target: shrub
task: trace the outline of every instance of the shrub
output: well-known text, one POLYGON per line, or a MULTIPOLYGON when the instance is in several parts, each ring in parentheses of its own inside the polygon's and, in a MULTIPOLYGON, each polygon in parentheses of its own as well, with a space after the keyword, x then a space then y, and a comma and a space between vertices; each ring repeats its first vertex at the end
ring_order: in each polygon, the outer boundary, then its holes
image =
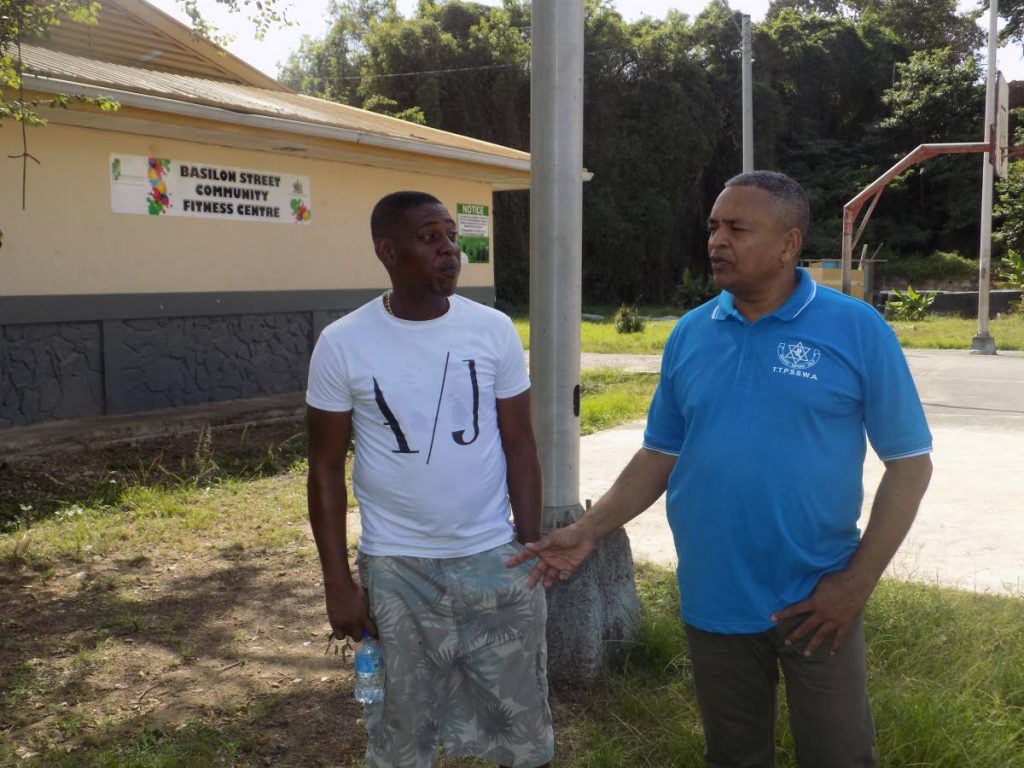
MULTIPOLYGON (((998 274, 999 280, 1005 285, 1010 288, 1024 291, 1024 255, 1012 249, 1008 249, 1008 255, 1001 259, 1001 268, 998 274)), ((1024 296, 1022 299, 1011 303, 1010 311, 1015 314, 1024 315, 1024 296)))
POLYGON ((1015 289, 1024 290, 1024 255, 1012 249, 1009 248, 1007 256, 1002 258, 1000 262, 1002 266, 998 274, 999 280, 1010 288, 1015 289))
POLYGON ((701 277, 693 274, 688 266, 683 271, 681 280, 674 291, 673 302, 684 309, 690 309, 701 305, 716 295, 718 290, 711 275, 701 277))
POLYGON ((619 307, 614 316, 614 321, 617 332, 621 334, 644 332, 645 324, 643 320, 638 313, 636 305, 628 305, 624 304, 619 307))
POLYGON ((919 283, 930 280, 969 280, 976 276, 978 269, 977 262, 954 251, 937 251, 929 256, 914 255, 896 260, 885 262, 880 265, 880 272, 888 278, 902 277, 909 284, 915 282, 919 283))
POLYGON ((895 297, 887 302, 885 309, 886 316, 898 321, 912 321, 923 320, 935 298, 935 292, 924 292, 920 293, 914 290, 912 286, 908 285, 907 291, 903 292, 896 290, 892 291, 895 297))

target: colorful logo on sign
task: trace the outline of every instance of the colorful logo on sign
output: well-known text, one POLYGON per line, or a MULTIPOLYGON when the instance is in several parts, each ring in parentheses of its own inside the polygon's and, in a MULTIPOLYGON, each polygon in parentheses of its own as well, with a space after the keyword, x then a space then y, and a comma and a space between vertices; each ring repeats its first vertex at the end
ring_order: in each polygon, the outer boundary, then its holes
POLYGON ((301 199, 294 198, 290 200, 290 205, 294 220, 299 223, 309 221, 311 217, 311 212, 310 210, 301 199))
POLYGON ((165 212, 165 209, 171 206, 170 198, 167 191, 167 186, 164 180, 164 174, 170 171, 170 160, 160 158, 148 157, 148 178, 151 188, 148 198, 148 211, 150 215, 159 215, 165 212))

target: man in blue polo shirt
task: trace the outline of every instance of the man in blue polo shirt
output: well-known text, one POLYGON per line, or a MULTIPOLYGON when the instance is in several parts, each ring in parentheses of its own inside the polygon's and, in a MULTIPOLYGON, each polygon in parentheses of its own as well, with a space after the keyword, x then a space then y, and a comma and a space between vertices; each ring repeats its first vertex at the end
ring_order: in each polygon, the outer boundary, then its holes
POLYGON ((681 318, 664 349, 660 383, 650 407, 643 445, 606 495, 577 522, 529 545, 515 563, 537 556, 532 583, 566 580, 602 537, 642 512, 666 490, 668 516, 679 558, 678 576, 709 767, 773 766, 777 684, 782 667, 798 761, 802 767, 877 766, 867 687, 862 608, 912 523, 931 475, 931 437, 911 375, 896 336, 872 307, 814 282, 797 264, 810 216, 803 188, 783 174, 758 171, 732 178, 716 201, 709 218, 708 252, 719 296, 681 318), (867 440, 886 465, 863 536, 857 526, 863 499, 862 475, 867 440))

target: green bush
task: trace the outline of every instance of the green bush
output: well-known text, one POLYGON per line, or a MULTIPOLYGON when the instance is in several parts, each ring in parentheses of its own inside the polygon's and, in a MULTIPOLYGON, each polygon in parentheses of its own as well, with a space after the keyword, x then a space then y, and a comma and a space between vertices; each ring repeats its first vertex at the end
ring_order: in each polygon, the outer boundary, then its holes
POLYGON ((693 274, 688 267, 683 271, 681 280, 674 291, 673 302, 684 309, 691 309, 704 303, 716 295, 718 290, 711 275, 701 277, 693 274))
POLYGON ((638 312, 636 305, 630 305, 622 304, 616 312, 614 318, 614 322, 616 329, 620 334, 638 333, 644 332, 645 324, 638 312))
MULTIPOLYGON (((1008 249, 1008 254, 1000 260, 1002 266, 998 274, 999 279, 1003 285, 1011 289, 1024 290, 1024 255, 1012 249, 1008 249)), ((1014 314, 1024 315, 1024 297, 1022 299, 1011 303, 1010 311, 1014 314)))
POLYGON ((886 278, 903 278, 909 283, 919 283, 930 280, 938 281, 945 280, 969 280, 976 276, 978 269, 977 262, 954 251, 937 251, 928 256, 913 255, 905 258, 890 260, 881 264, 879 270, 886 278))
POLYGON ((920 293, 914 290, 912 286, 908 285, 907 292, 902 292, 897 290, 893 291, 895 298, 889 300, 886 305, 885 310, 886 317, 899 321, 910 321, 923 320, 929 308, 935 299, 935 292, 924 292, 920 293))
POLYGON ((1000 260, 1001 266, 998 276, 999 280, 1011 289, 1015 289, 1024 290, 1024 255, 1010 248, 1007 255, 1000 260))

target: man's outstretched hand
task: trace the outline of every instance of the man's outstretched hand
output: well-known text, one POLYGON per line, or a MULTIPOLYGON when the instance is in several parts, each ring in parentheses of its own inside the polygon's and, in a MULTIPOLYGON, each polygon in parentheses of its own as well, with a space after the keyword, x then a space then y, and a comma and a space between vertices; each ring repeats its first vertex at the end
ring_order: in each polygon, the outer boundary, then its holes
POLYGON ((538 562, 531 572, 528 586, 535 587, 542 579, 545 587, 550 587, 558 580, 566 581, 596 547, 596 540, 588 536, 584 528, 577 523, 558 529, 543 537, 538 541, 525 544, 523 550, 505 563, 509 567, 513 567, 537 557, 538 562))

